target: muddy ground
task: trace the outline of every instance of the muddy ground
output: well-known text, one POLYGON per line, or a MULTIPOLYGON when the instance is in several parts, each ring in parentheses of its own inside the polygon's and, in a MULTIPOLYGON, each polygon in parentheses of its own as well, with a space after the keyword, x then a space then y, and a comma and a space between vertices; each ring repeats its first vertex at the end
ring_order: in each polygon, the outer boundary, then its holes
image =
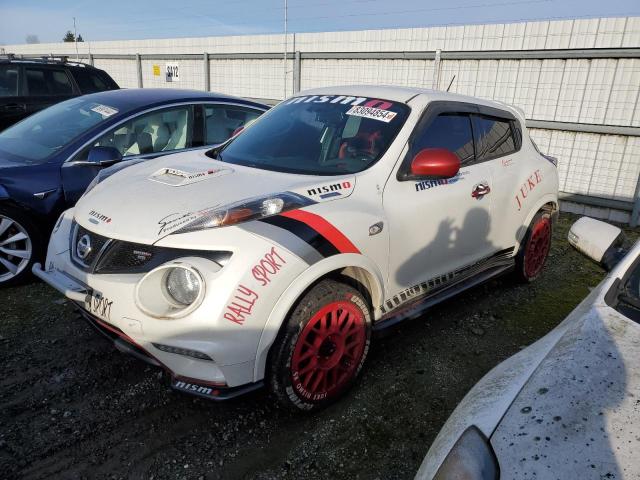
POLYGON ((121 353, 91 329, 56 292, 40 283, 0 291, 0 476, 4 478, 159 478, 232 479, 255 478, 412 479, 436 434, 461 398, 492 367, 545 334, 562 320, 604 276, 603 271, 569 247, 565 237, 573 216, 563 215, 556 229, 551 256, 542 276, 533 286, 516 285, 508 278, 492 281, 434 308, 423 317, 406 324, 374 344, 360 382, 345 399, 316 415, 292 414, 277 406, 265 390, 224 403, 215 403, 172 391, 159 371, 121 353))

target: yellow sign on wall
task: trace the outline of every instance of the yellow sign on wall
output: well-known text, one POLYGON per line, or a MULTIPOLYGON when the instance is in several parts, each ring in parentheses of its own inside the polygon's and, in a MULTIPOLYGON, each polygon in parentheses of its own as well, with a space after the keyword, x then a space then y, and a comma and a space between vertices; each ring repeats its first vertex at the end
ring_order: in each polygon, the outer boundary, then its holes
POLYGON ((153 65, 153 75, 155 76, 159 76, 161 75, 160 70, 160 66, 158 65, 153 65))

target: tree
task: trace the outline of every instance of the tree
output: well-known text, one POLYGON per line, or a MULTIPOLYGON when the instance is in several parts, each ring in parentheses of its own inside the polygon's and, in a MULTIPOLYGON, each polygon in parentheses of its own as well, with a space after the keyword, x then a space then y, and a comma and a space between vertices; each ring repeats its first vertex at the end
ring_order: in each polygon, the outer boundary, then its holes
POLYGON ((40 41, 37 35, 33 34, 28 34, 25 39, 26 43, 29 44, 38 44, 41 42, 40 41))
POLYGON ((77 42, 84 42, 84 41, 81 35, 79 34, 77 37, 77 42))
POLYGON ((75 42, 76 40, 75 35, 69 30, 68 30, 63 38, 63 42, 75 42))

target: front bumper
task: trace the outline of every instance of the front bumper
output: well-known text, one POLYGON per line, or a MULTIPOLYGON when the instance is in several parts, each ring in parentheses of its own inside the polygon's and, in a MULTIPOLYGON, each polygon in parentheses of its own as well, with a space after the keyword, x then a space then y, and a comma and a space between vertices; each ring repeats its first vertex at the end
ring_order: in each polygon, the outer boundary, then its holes
MULTIPOLYGON (((85 320, 97 331, 111 342, 119 351, 131 355, 148 364, 164 370, 170 378, 170 384, 173 389, 212 400, 227 400, 260 388, 264 385, 264 381, 252 382, 236 386, 229 386, 225 383, 190 377, 176 373, 167 362, 160 359, 159 355, 149 352, 154 348, 144 345, 148 343, 138 341, 117 326, 96 316, 87 311, 86 304, 92 300, 92 289, 63 272, 55 269, 45 271, 40 264, 36 263, 32 268, 33 274, 63 294, 75 304, 80 315, 85 320)), ((165 352, 158 352, 166 356, 165 352)))

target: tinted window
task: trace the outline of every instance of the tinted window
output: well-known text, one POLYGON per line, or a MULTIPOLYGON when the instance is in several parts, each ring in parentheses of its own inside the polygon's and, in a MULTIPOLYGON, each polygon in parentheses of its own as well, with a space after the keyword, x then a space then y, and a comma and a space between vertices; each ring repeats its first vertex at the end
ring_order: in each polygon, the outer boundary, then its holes
POLYGON ((93 93, 111 89, 101 77, 98 73, 86 70, 76 69, 74 75, 82 93, 93 93))
POLYGON ((123 157, 142 154, 155 153, 184 149, 192 147, 193 119, 193 106, 182 106, 174 108, 153 111, 125 122, 101 137, 95 142, 84 150, 77 159, 86 159, 88 152, 92 146, 109 146, 117 148, 123 157))
POLYGON ((408 107, 401 103, 363 97, 327 95, 317 96, 296 97, 283 102, 266 113, 253 125, 226 146, 219 154, 221 161, 274 171, 314 175, 339 175, 366 170, 383 155, 404 123, 409 111, 408 107))
POLYGON ((49 93, 45 77, 45 72, 39 69, 27 68, 25 70, 27 82, 27 87, 29 95, 48 95, 49 93))
POLYGON ((27 87, 29 95, 70 95, 74 92, 69 78, 64 70, 26 68, 27 87))
POLYGON ((88 130, 118 113, 117 109, 88 100, 77 98, 59 103, 30 116, 0 133, 0 153, 3 159, 29 164, 40 163, 88 130))
POLYGON ((473 137, 470 116, 462 114, 453 114, 445 113, 433 118, 430 122, 414 140, 412 144, 411 153, 411 159, 419 152, 424 149, 431 148, 444 148, 456 154, 463 164, 473 161, 474 157, 474 150, 473 137))
POLYGON ((17 96, 18 94, 18 68, 14 66, 6 65, 2 65, 0 68, 0 97, 17 96))
POLYGON ((205 144, 210 145, 222 143, 232 136, 238 129, 252 122, 260 116, 261 112, 256 111, 234 106, 224 105, 205 105, 205 144))
POLYGON ((483 116, 474 116, 474 125, 477 142, 476 146, 478 160, 485 160, 513 153, 517 150, 516 143, 510 121, 493 117, 483 116))
POLYGON ((51 94, 56 95, 70 95, 74 92, 69 78, 65 71, 61 70, 51 70, 51 79, 50 88, 51 94))

